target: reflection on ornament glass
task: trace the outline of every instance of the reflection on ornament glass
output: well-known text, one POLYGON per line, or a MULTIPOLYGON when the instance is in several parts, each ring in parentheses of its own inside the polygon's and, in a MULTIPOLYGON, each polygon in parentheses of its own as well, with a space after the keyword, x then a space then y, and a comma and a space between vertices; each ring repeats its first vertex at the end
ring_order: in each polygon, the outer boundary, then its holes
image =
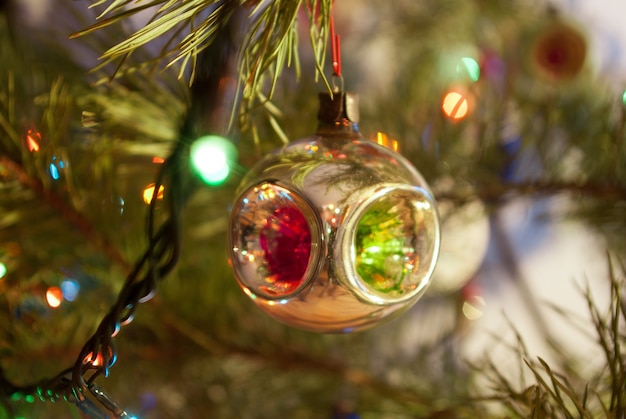
POLYGON ((394 151, 399 152, 399 144, 397 140, 382 132, 377 132, 375 136, 371 139, 378 144, 389 148, 394 151))
POLYGON ((362 138, 351 121, 320 125, 317 134, 291 143, 261 160, 243 181, 231 212, 229 237, 230 257, 235 275, 242 288, 261 309, 282 322, 308 330, 323 332, 343 332, 368 328, 409 308, 424 293, 433 272, 439 249, 439 222, 432 195, 422 177, 402 156, 387 148, 362 138))

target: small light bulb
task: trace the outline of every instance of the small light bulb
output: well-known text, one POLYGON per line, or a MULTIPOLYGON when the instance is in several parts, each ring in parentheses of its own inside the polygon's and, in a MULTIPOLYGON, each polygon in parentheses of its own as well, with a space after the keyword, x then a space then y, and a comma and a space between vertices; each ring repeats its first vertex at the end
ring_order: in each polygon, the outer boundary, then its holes
POLYGON ((59 180, 61 177, 61 170, 64 169, 66 165, 64 161, 56 156, 53 156, 50 164, 48 168, 48 172, 50 176, 53 180, 59 180))
POLYGON ((74 280, 68 279, 61 282, 61 288, 64 299, 71 302, 75 300, 80 290, 80 286, 78 282, 74 280))
POLYGON ((449 91, 444 97, 442 104, 442 109, 445 115, 449 118, 455 120, 460 120, 464 118, 468 114, 469 110, 469 103, 467 97, 463 94, 459 92, 455 91, 449 91))
POLYGON ((84 365, 85 364, 90 364, 96 367, 98 367, 103 365, 103 358, 102 354, 98 353, 95 358, 92 351, 88 355, 87 354, 83 360, 84 365))
POLYGON ((63 300, 63 295, 62 290, 58 287, 53 286, 53 287, 48 288, 47 292, 46 293, 46 300, 48 304, 51 308, 58 308, 61 304, 63 300))
POLYGON ((40 151, 39 140, 41 140, 41 135, 40 133, 33 130, 28 130, 26 137, 27 144, 28 150, 32 152, 36 152, 40 151))
POLYGON ((227 139, 217 136, 212 135, 199 138, 191 145, 191 160, 192 166, 196 172, 204 182, 210 185, 218 185, 223 183, 230 173, 230 167, 236 158, 237 151, 234 145, 227 139))
MULTIPOLYGON (((143 199, 146 204, 150 204, 154 195, 154 193, 156 185, 153 183, 151 183, 144 188, 143 195, 143 199)), ((164 186, 160 185, 156 198, 156 199, 161 200, 163 199, 164 193, 164 186)))
POLYGON ((57 180, 60 178, 60 174, 58 169, 54 163, 51 163, 49 167, 50 176, 51 176, 53 180, 57 180))

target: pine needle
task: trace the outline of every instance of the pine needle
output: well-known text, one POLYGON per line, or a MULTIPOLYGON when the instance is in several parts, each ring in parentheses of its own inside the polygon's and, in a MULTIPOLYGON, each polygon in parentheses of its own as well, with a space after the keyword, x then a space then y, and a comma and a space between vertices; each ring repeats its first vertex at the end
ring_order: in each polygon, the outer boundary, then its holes
POLYGON ((274 130, 275 132, 284 144, 288 144, 289 143, 289 139, 287 135, 285 134, 277 120, 272 115, 268 115, 267 117, 270 124, 274 130))

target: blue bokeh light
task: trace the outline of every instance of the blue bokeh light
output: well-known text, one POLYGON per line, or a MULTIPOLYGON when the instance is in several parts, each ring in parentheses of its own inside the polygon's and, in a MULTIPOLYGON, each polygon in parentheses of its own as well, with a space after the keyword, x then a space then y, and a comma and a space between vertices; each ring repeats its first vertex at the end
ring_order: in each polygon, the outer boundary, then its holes
POLYGON ((80 290, 80 284, 75 280, 71 279, 67 279, 62 282, 60 286, 64 299, 71 302, 75 300, 80 290))

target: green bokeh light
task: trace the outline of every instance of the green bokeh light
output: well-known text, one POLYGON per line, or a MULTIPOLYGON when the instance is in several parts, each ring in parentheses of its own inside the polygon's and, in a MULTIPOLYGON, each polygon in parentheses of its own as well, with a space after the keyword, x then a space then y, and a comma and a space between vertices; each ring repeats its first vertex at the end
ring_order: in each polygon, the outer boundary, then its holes
POLYGON ((622 98, 623 103, 626 105, 626 89, 623 93, 622 98))
POLYGON ((461 63, 457 65, 457 73, 466 73, 470 78, 474 82, 478 81, 480 77, 480 67, 477 61, 470 57, 461 57, 461 63))
POLYGON ((237 151, 234 145, 228 140, 219 136, 212 135, 199 138, 191 145, 191 161, 193 169, 205 183, 214 186, 222 184, 226 179, 230 173, 232 165, 237 157, 237 151))
POLYGON ((4 277, 5 276, 7 272, 7 268, 5 264, 1 262, 0 263, 0 279, 4 277))

